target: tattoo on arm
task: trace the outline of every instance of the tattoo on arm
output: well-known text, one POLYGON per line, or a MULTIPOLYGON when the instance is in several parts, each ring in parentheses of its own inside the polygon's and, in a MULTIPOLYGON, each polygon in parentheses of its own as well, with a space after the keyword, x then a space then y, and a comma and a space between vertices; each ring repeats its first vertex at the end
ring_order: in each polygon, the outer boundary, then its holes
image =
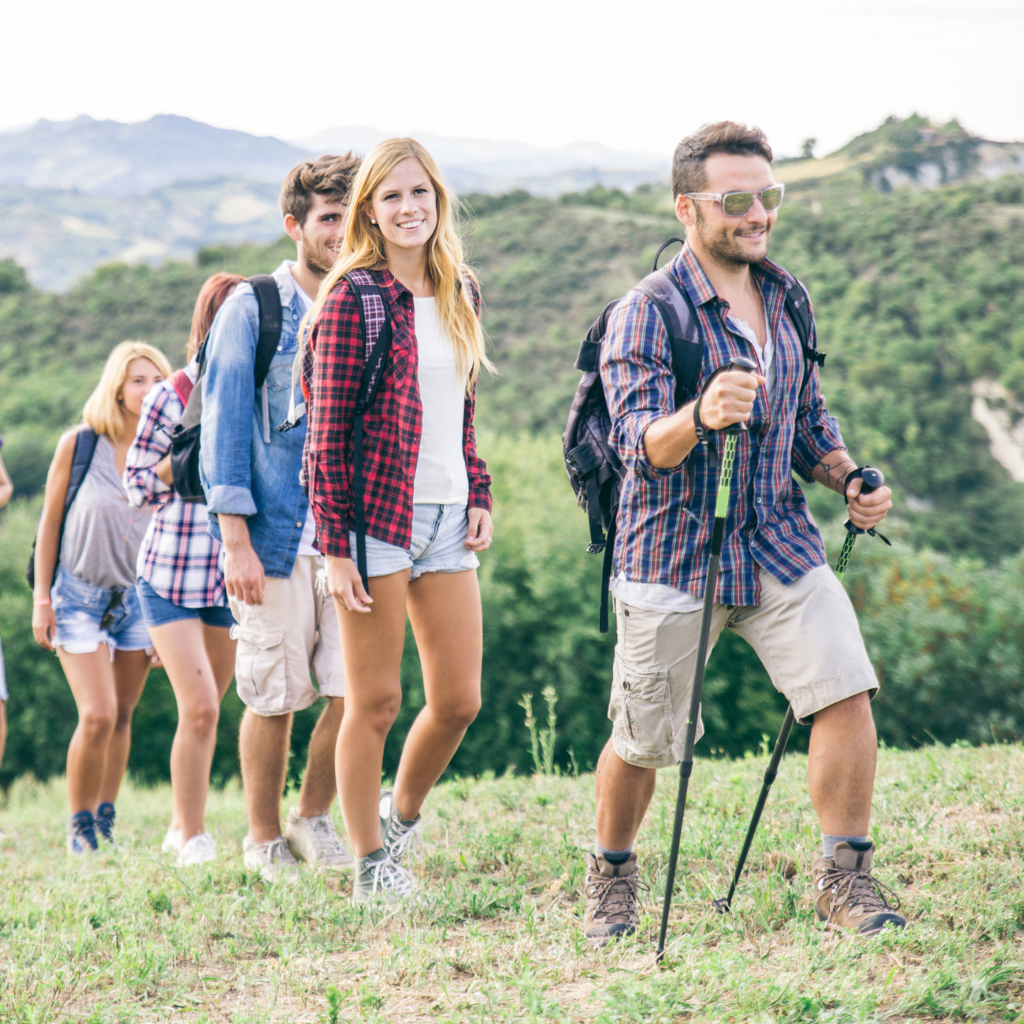
POLYGON ((819 464, 824 473, 826 486, 841 494, 842 483, 849 471, 850 461, 842 459, 826 459, 819 464))

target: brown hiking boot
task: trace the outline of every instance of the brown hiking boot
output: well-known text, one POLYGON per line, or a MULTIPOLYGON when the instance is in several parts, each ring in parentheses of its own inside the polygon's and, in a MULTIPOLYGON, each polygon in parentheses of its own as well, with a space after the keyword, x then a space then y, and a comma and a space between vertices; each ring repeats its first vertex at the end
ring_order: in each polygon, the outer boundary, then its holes
POLYGON ((587 873, 585 883, 586 906, 584 921, 585 934, 587 938, 606 942, 611 939, 635 933, 640 918, 636 908, 638 889, 649 890, 648 886, 640 880, 635 851, 623 864, 612 864, 601 855, 586 854, 587 873))
POLYGON ((852 932, 863 935, 875 935, 887 924, 902 929, 906 924, 906 918, 895 912, 901 905, 894 891, 872 876, 870 872, 874 848, 872 843, 866 851, 857 851, 846 842, 838 842, 834 851, 834 858, 818 857, 813 863, 816 914, 819 920, 825 921, 827 930, 852 932), (890 905, 886 892, 895 899, 895 905, 890 905))

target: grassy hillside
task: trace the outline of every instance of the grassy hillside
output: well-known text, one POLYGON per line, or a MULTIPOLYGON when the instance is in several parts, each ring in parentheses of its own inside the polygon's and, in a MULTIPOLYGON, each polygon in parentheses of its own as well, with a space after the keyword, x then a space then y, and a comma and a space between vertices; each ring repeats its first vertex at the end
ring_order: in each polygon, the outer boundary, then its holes
POLYGON ((62 787, 17 783, 0 823, 11 837, 0 851, 0 929, 0 1019, 15 1024, 58 1020, 100 1022, 305 1022, 386 1024, 488 1022, 597 1024, 754 1021, 764 1024, 884 1022, 1019 1021, 1024 1010, 1024 906, 1019 885, 1024 847, 1023 749, 1003 746, 881 753, 873 823, 879 876, 900 893, 910 925, 872 940, 832 939, 814 919, 808 876, 820 840, 805 787, 806 758, 786 756, 729 917, 715 915, 709 902, 724 894, 760 781, 764 758, 701 762, 693 775, 666 957, 662 969, 653 965, 677 777, 664 771, 638 845, 647 892, 639 934, 607 949, 589 947, 582 937, 582 852, 593 844, 593 778, 518 776, 451 781, 433 794, 425 816, 426 861, 411 864, 431 900, 419 907, 382 913, 351 903, 351 878, 305 875, 300 886, 271 888, 241 866, 244 807, 236 786, 212 794, 208 824, 219 845, 219 860, 209 868, 174 870, 158 852, 170 805, 169 788, 128 789, 119 804, 121 853, 85 863, 69 862, 62 846, 62 787))

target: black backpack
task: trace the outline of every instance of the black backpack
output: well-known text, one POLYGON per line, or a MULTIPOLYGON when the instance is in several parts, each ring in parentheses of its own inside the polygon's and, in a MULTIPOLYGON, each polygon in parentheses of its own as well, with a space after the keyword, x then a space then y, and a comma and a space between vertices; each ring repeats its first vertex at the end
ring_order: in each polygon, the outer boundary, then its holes
MULTIPOLYGON (((590 534, 588 553, 604 553, 599 623, 600 633, 608 632, 608 593, 617 525, 617 515, 624 469, 609 440, 611 421, 599 373, 600 352, 605 339, 609 317, 625 297, 611 301, 585 335, 574 367, 584 372, 575 393, 563 439, 564 464, 579 505, 588 515, 590 534)), ((684 241, 675 237, 664 243, 655 256, 653 272, 635 286, 656 308, 669 337, 675 381, 675 404, 677 408, 696 398, 703 348, 698 319, 688 296, 668 268, 657 269, 658 258, 668 245, 684 241)), ((801 340, 806 365, 802 387, 806 386, 814 364, 823 365, 825 356, 810 345, 811 317, 807 293, 801 284, 787 272, 785 305, 801 340)))
MULTIPOLYGON (((197 380, 189 395, 181 421, 175 428, 172 435, 170 456, 174 490, 184 502, 205 503, 206 499, 199 472, 201 436, 201 421, 203 405, 202 387, 207 361, 208 334, 200 348, 197 380)), ((279 341, 282 327, 282 310, 277 282, 270 275, 256 275, 245 280, 252 286, 259 312, 259 330, 254 367, 254 381, 257 392, 263 386, 279 341)))
MULTIPOLYGON (((89 470, 99 436, 91 428, 87 427, 78 432, 76 438, 60 529, 58 536, 56 555, 53 572, 53 582, 60 563, 60 554, 66 516, 74 501, 89 470)), ((35 581, 35 561, 36 539, 33 539, 32 549, 26 571, 26 578, 30 587, 34 589, 35 581)))

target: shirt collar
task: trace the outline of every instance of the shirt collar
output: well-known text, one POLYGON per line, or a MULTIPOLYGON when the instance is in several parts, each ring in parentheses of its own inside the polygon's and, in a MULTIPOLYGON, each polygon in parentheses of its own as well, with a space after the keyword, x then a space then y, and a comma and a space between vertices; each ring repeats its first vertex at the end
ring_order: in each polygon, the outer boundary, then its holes
POLYGON ((271 275, 278 287, 280 293, 282 305, 291 308, 295 297, 295 283, 290 269, 296 265, 296 261, 284 260, 271 275))
MULTIPOLYGON (((670 265, 671 271, 686 291, 695 307, 706 304, 717 297, 717 292, 692 250, 686 244, 670 265)), ((759 282, 784 286, 786 278, 784 270, 766 258, 759 263, 751 265, 751 270, 759 282)))

